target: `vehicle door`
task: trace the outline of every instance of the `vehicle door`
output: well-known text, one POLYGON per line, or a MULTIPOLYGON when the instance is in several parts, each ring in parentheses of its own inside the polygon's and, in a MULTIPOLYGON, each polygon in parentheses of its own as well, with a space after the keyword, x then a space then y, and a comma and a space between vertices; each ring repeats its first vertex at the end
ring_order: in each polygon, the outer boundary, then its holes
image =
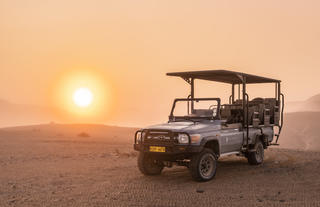
POLYGON ((240 126, 239 124, 229 124, 221 127, 220 142, 221 149, 221 153, 225 153, 237 151, 240 151, 243 143, 243 131, 240 126))

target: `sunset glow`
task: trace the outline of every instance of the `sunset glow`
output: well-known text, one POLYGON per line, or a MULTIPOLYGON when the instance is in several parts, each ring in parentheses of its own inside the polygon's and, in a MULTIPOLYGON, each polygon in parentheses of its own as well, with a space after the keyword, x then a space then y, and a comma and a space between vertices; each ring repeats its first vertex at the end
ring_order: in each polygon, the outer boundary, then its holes
POLYGON ((76 90, 73 95, 73 100, 76 105, 80 107, 87 107, 91 104, 93 99, 93 95, 89 88, 80 88, 76 90))
POLYGON ((51 101, 52 105, 55 105, 57 109, 55 113, 59 114, 62 120, 66 120, 73 123, 86 122, 84 123, 93 122, 105 122, 110 118, 114 103, 117 97, 116 95, 112 94, 112 81, 108 78, 109 74, 93 67, 80 67, 69 68, 71 69, 65 69, 54 78, 51 84, 51 95, 52 93, 51 101))

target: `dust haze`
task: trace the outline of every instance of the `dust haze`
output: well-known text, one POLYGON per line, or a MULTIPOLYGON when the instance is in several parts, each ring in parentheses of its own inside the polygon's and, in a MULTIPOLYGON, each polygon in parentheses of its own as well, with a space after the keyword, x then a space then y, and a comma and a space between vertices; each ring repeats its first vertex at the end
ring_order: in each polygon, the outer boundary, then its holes
POLYGON ((183 167, 177 167, 165 169, 161 176, 151 177, 145 177, 137 169, 137 152, 133 151, 133 136, 136 128, 130 128, 91 124, 91 125, 78 124, 70 125, 53 123, 49 124, 14 127, 0 129, 0 165, 1 169, 0 180, 1 187, 0 194, 1 206, 170 206, 192 206, 196 205, 205 206, 258 206, 308 205, 315 206, 319 205, 320 181, 319 172, 320 150, 320 142, 317 130, 320 126, 319 118, 320 112, 299 111, 285 114, 285 124, 280 140, 280 147, 272 147, 267 150, 264 163, 259 166, 249 166, 245 158, 235 156, 231 156, 220 159, 218 163, 219 167, 215 179, 205 183, 197 183, 192 180, 187 169, 183 167), (250 174, 250 179, 245 178, 250 174))
MULTIPOLYGON (((32 0, 28 1, 0 0, 0 206, 202 206, 320 206, 320 141, 319 137, 320 121, 320 38, 320 1, 309 0, 301 1, 284 0, 256 1, 251 0, 233 1, 168 1, 132 0, 114 1, 94 1, 60 0, 52 1, 32 0), (141 175, 137 167, 137 153, 133 149, 134 133, 139 127, 167 121, 174 98, 186 98, 189 94, 189 87, 184 80, 164 76, 168 72, 200 70, 227 69, 282 80, 282 90, 286 97, 285 104, 284 127, 279 140, 280 146, 273 146, 266 150, 264 164, 250 167, 244 157, 230 156, 219 159, 216 177, 207 183, 197 183, 192 180, 187 169, 182 167, 166 168, 161 176, 149 177, 141 175), (84 85, 93 90, 96 105, 92 113, 85 114, 71 103, 73 90, 84 85)), ((195 90, 195 97, 221 97, 223 102, 227 102, 231 89, 224 84, 211 84, 199 81, 195 90)), ((266 97, 274 93, 273 87, 258 86, 250 92, 251 97, 266 97)))

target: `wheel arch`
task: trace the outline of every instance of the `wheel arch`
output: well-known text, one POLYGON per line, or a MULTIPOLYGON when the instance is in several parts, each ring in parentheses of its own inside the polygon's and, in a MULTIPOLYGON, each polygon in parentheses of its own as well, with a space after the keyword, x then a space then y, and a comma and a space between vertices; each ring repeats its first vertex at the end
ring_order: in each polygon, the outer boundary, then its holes
POLYGON ((217 157, 217 159, 220 155, 220 145, 219 140, 210 138, 211 137, 208 137, 204 139, 202 144, 203 148, 208 148, 212 150, 213 150, 213 151, 217 157))
POLYGON ((263 145, 264 149, 267 149, 267 145, 268 146, 266 142, 265 143, 265 139, 266 135, 262 133, 258 133, 255 135, 254 144, 253 142, 254 146, 258 141, 262 141, 261 142, 263 145))

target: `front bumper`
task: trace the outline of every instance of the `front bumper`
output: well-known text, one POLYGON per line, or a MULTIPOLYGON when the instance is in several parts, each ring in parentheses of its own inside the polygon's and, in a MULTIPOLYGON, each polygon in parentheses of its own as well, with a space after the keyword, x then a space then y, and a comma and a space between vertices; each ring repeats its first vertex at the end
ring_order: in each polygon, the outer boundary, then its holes
POLYGON ((196 145, 192 145, 190 136, 187 133, 189 140, 189 144, 179 144, 177 138, 178 134, 182 133, 187 134, 183 132, 173 132, 169 130, 151 129, 146 129, 144 130, 138 130, 135 135, 134 144, 134 150, 149 154, 156 157, 158 159, 169 161, 181 160, 190 158, 193 154, 201 152, 203 146, 196 145), (151 145, 153 147, 165 147, 165 152, 151 152, 150 149, 151 145), (137 133, 146 133, 143 137, 139 142, 137 139, 137 133))
POLYGON ((201 146, 187 145, 162 145, 144 144, 134 144, 134 150, 146 153, 150 153, 158 159, 170 161, 181 160, 190 158, 192 155, 201 152, 202 148, 201 146), (154 146, 165 147, 167 151, 163 152, 149 152, 150 146, 154 146))

